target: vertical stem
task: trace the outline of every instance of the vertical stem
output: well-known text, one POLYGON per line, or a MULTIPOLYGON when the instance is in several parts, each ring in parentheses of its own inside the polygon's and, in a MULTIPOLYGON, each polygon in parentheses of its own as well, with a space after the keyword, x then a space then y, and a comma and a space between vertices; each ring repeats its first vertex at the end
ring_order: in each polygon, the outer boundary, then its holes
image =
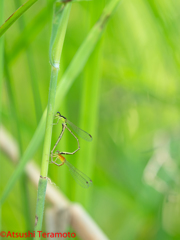
POLYGON ((47 179, 45 178, 40 178, 38 186, 38 190, 37 201, 36 209, 35 224, 35 239, 40 239, 37 233, 37 231, 41 231, 42 227, 43 217, 44 208, 45 200, 46 191, 47 183, 47 179))
MULTIPOLYGON (((0 37, 0 107, 1 109, 2 95, 2 91, 3 75, 4 59, 4 37, 0 37)), ((0 25, 1 25, 3 21, 4 11, 4 0, 1 0, 0 3, 0 25)), ((0 123, 1 121, 1 115, 0 117, 0 123)))
MULTIPOLYGON (((49 157, 51 142, 52 131, 54 112, 55 98, 57 81, 58 73, 59 69, 52 66, 51 72, 51 76, 49 92, 49 98, 47 110, 47 114, 46 127, 44 143, 42 160, 41 171, 41 177, 39 181, 38 188, 38 192, 36 209, 35 224, 35 231, 40 231, 42 227, 43 215, 45 198, 47 182, 48 169, 49 163, 49 157)), ((35 239, 39 239, 39 235, 38 237, 37 233, 35 239)))
MULTIPOLYGON (((3 74, 3 69, 4 63, 3 59, 4 47, 4 37, 1 37, 0 40, 0 108, 1 110, 2 102, 2 90, 3 74)), ((0 3, 0 26, 3 22, 4 10, 4 0, 1 0, 0 3)), ((0 231, 1 229, 1 204, 0 206, 0 231)), ((1 114, 0 116, 0 124, 1 122, 1 114)), ((2 171, 1 165, 0 167, 0 171, 1 171, 2 171)), ((1 172, 0 172, 0 176, 2 176, 1 173, 1 172)))
MULTIPOLYGON (((41 171, 41 177, 39 181, 38 188, 37 204, 36 208, 35 225, 35 231, 41 230, 42 226, 45 197, 47 184, 47 180, 49 161, 49 156, 51 143, 52 131, 54 112, 55 98, 57 81, 58 73, 59 69, 52 66, 51 71, 51 78, 49 92, 49 98, 47 111, 47 115, 46 128, 44 144, 41 171)), ((36 235, 35 239, 39 238, 37 234, 36 235)))
MULTIPOLYGON (((63 46, 66 29, 70 11, 71 7, 71 3, 63 4, 57 1, 55 4, 53 20, 52 34, 51 38, 50 49, 50 62, 52 66, 51 69, 51 76, 48 101, 46 125, 44 143, 42 161, 41 170, 41 174, 38 186, 38 192, 36 209, 35 224, 35 232, 42 230, 42 226, 44 207, 46 190, 47 182, 50 149, 51 143, 52 131, 54 114, 55 100, 57 81, 60 63, 60 59, 63 46)), ((35 239, 39 239, 39 234, 35 234, 35 239)))
POLYGON ((49 92, 49 98, 47 112, 47 117, 46 128, 44 144, 42 161, 41 172, 41 176, 43 177, 47 177, 49 161, 49 156, 51 143, 52 129, 53 124, 54 112, 55 98, 57 81, 58 73, 59 69, 55 68, 52 65, 51 72, 51 80, 49 92))

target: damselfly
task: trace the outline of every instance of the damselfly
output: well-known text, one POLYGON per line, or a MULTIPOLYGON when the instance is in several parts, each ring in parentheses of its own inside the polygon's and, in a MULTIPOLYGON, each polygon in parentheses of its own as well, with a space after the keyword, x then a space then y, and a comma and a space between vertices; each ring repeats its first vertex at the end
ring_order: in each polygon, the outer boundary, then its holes
POLYGON ((65 129, 67 129, 74 137, 77 141, 78 145, 78 147, 75 151, 71 152, 60 152, 60 154, 72 155, 77 152, 80 148, 79 141, 78 139, 69 128, 68 126, 70 126, 74 132, 75 132, 82 138, 87 141, 92 141, 92 136, 90 134, 79 128, 71 122, 66 118, 59 113, 61 112, 57 112, 55 116, 55 119, 58 119, 57 123, 54 123, 54 125, 58 124, 60 120, 62 123, 62 130, 58 139, 53 148, 51 152, 51 157, 57 145, 61 139, 64 133, 65 129))
POLYGON ((56 153, 52 155, 51 156, 51 162, 57 165, 57 166, 61 166, 65 163, 67 165, 72 176, 79 185, 85 188, 87 188, 91 186, 92 184, 92 180, 88 177, 82 172, 76 168, 70 163, 66 160, 64 156, 63 157, 59 151, 56 151, 56 153), (60 164, 56 163, 57 158, 58 159, 62 162, 60 164), (53 161, 53 157, 56 157, 55 161, 53 161))

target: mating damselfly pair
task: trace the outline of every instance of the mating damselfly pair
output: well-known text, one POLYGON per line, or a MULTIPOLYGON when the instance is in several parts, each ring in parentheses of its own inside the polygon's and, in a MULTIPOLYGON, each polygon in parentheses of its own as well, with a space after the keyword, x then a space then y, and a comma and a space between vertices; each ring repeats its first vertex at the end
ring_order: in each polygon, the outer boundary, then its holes
POLYGON ((60 120, 62 124, 62 129, 57 141, 51 151, 51 162, 57 165, 57 166, 61 166, 65 163, 68 167, 71 174, 77 183, 82 186, 82 187, 87 188, 92 185, 92 180, 88 177, 82 172, 76 168, 70 163, 67 161, 63 155, 72 155, 76 153, 80 148, 79 141, 77 137, 75 135, 69 128, 69 126, 70 126, 72 130, 76 133, 82 138, 87 141, 92 141, 92 137, 90 134, 79 128, 71 122, 66 118, 59 113, 61 112, 57 112, 55 116, 55 119, 57 119, 57 122, 52 125, 55 125, 59 123, 60 120), (76 140, 78 144, 78 148, 75 151, 71 152, 61 152, 57 150, 54 154, 54 151, 61 139, 64 133, 65 129, 67 129, 73 136, 76 140), (61 162, 60 164, 56 163, 56 162, 58 158, 61 162), (55 159, 53 162, 53 157, 55 157, 55 159))

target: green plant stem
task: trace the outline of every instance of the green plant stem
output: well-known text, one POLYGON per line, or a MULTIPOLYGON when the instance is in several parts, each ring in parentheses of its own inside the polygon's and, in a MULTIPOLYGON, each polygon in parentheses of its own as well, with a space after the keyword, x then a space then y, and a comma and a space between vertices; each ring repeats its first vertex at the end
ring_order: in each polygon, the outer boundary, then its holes
MULTIPOLYGON (((54 111, 56 91, 57 81, 60 63, 60 59, 64 41, 67 25, 68 20, 71 7, 71 3, 64 4, 57 2, 55 4, 53 20, 52 34, 51 39, 50 48, 51 70, 51 78, 50 83, 48 103, 47 110, 47 116, 44 143, 42 161, 41 170, 41 174, 38 186, 38 193, 36 209, 35 224, 35 232, 40 231, 42 228, 43 215, 45 199, 47 182, 48 171, 49 163, 49 158, 51 143, 52 131, 54 115, 54 111), (54 51, 56 52, 54 57, 54 51), (53 48, 52 46, 53 43, 53 48)), ((35 239, 39 239, 39 235, 35 235, 35 239)))
MULTIPOLYGON (((110 2, 108 6, 105 8, 103 13, 99 21, 95 25, 92 29, 87 37, 77 52, 66 71, 63 76, 62 79, 57 88, 56 95, 56 99, 55 110, 58 110, 63 99, 72 85, 78 75, 82 70, 86 63, 90 55, 94 49, 106 25, 108 20, 112 14, 112 13, 117 7, 121 0, 115 0, 110 2)), ((32 158, 42 141, 44 136, 45 130, 45 126, 46 110, 45 110, 35 133, 21 160, 19 165, 16 169, 13 175, 9 181, 4 191, 0 202, 1 204, 4 202, 10 191, 23 171, 24 167, 30 158, 32 158)))
MULTIPOLYGON (((52 67, 51 72, 51 78, 49 92, 49 97, 47 115, 46 127, 44 144, 41 171, 41 177, 39 181, 38 188, 38 192, 36 209, 35 224, 35 229, 33 230, 37 231, 41 230, 42 226, 45 197, 47 183, 47 179, 49 162, 49 157, 51 141, 53 121, 54 115, 54 109, 55 101, 56 87, 57 83, 58 71, 59 69, 52 67)), ((40 237, 36 236, 35 239, 39 238, 40 237)))
POLYGON ((38 190, 37 201, 36 208, 35 225, 35 229, 34 227, 35 233, 35 238, 33 239, 40 239, 38 234, 37 231, 40 231, 42 228, 43 216, 45 200, 46 191, 47 183, 47 178, 41 178, 41 176, 39 182, 38 186, 38 190))
POLYGON ((49 93, 49 98, 47 116, 46 131, 45 135, 44 146, 42 162, 41 172, 41 176, 43 177, 47 177, 48 168, 49 162, 49 157, 51 141, 52 129, 53 120, 54 116, 54 109, 55 101, 56 89, 58 73, 59 69, 52 67, 51 72, 51 83, 49 93))
MULTIPOLYGON (((1 110, 2 102, 2 89, 3 77, 4 57, 4 37, 1 37, 0 40, 0 108, 1 110)), ((3 22, 4 12, 4 0, 1 0, 0 3, 0 26, 3 22)), ((0 207, 0 232, 2 227, 1 224, 2 226, 2 220, 1 222, 2 217, 1 206, 0 207)), ((1 171, 2 171, 1 162, 0 160, 0 176, 2 176, 1 171)), ((1 112, 0 114, 0 125, 1 123, 1 112)), ((1 155, 1 151, 0 154, 1 155)), ((0 180, 1 182, 1 178, 0 180)), ((1 156, 0 157, 1 159, 1 156)))
POLYGON ((9 18, 5 21, 3 25, 0 26, 0 38, 12 24, 25 12, 36 2, 39 0, 28 0, 25 4, 21 5, 9 18))
MULTIPOLYGON (((4 58, 4 37, 1 37, 0 40, 0 107, 1 109, 2 94, 2 90, 3 76, 4 58)), ((0 23, 1 25, 3 21, 4 11, 4 0, 1 0, 0 3, 0 23)), ((0 117, 0 123, 1 121, 1 115, 0 117)))

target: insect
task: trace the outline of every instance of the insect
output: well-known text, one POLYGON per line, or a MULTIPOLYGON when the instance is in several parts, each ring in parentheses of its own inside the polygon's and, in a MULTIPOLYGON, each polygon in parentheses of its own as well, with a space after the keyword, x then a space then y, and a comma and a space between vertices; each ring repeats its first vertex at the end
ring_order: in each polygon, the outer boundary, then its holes
POLYGON ((87 188, 91 186, 92 184, 92 180, 82 172, 76 168, 70 163, 66 160, 64 156, 63 157, 59 151, 56 151, 56 153, 51 155, 51 162, 57 165, 58 166, 63 166, 61 165, 65 164, 67 165, 72 176, 79 185, 85 188, 87 188), (62 162, 60 164, 56 163, 57 158, 58 159, 62 162), (53 161, 53 157, 56 157, 55 161, 53 161))
POLYGON ((57 123, 52 124, 54 125, 58 124, 61 119, 62 125, 62 130, 58 138, 58 139, 53 148, 51 151, 51 156, 52 156, 55 149, 57 145, 60 141, 64 133, 65 129, 67 129, 74 137, 77 141, 78 145, 78 147, 75 151, 71 152, 60 152, 61 156, 63 154, 68 155, 72 155, 76 153, 80 148, 79 141, 77 137, 74 134, 69 128, 68 126, 70 126, 73 130, 75 132, 82 138, 87 141, 92 141, 92 136, 90 134, 79 128, 71 122, 66 118, 59 113, 61 112, 57 112, 55 116, 55 119, 58 119, 57 123))

